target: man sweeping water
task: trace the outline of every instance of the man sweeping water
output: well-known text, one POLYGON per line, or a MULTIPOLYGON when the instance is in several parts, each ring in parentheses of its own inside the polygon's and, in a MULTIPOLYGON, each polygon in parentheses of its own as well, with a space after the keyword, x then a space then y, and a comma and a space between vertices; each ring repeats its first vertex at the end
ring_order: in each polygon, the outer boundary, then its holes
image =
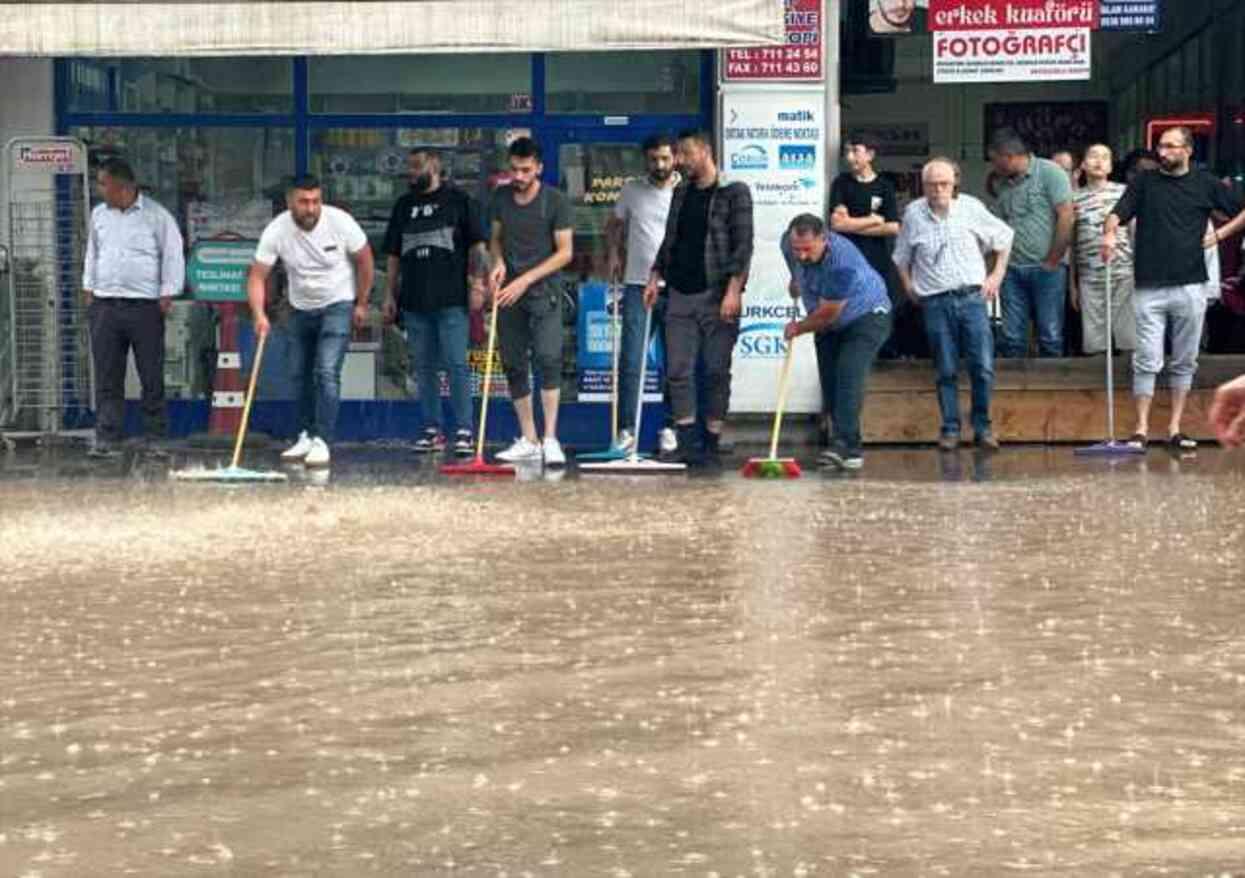
POLYGON ((300 462, 309 467, 328 467, 339 407, 341 372, 353 325, 360 328, 365 324, 374 273, 373 255, 365 234, 356 221, 345 211, 323 204, 320 182, 313 176, 305 176, 293 181, 287 193, 287 210, 271 221, 262 234, 248 277, 248 296, 257 335, 264 337, 271 330, 265 303, 267 278, 279 258, 289 279, 289 300, 293 309, 289 322, 291 379, 298 395, 297 406, 300 432, 296 443, 281 454, 283 462, 300 462))

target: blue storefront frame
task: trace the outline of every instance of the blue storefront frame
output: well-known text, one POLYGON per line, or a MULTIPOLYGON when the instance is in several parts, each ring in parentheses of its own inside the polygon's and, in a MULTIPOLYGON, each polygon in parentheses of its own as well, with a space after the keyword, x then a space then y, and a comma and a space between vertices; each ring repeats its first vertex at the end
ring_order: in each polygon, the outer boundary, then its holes
MULTIPOLYGON (((613 115, 552 113, 546 107, 546 53, 530 55, 531 110, 527 112, 487 114, 417 113, 371 114, 318 113, 310 111, 309 56, 292 57, 292 111, 287 113, 138 113, 121 111, 115 70, 109 73, 105 107, 82 111, 70 106, 70 59, 58 59, 54 66, 55 133, 63 135, 86 126, 172 128, 185 127, 290 129, 294 132, 294 173, 306 173, 311 165, 311 145, 314 132, 329 128, 385 128, 454 127, 528 128, 544 148, 544 182, 555 186, 559 178, 560 147, 567 144, 600 144, 637 142, 649 134, 693 128, 712 130, 716 88, 714 52, 700 51, 698 109, 697 113, 613 115)), ((339 430, 340 439, 352 441, 411 436, 419 425, 416 403, 404 400, 343 401, 339 430)), ((597 403, 565 402, 560 413, 560 434, 570 446, 598 445, 608 440, 608 407, 597 403)), ((170 430, 175 437, 206 430, 210 404, 205 400, 170 400, 170 430)), ((293 404, 285 401, 258 401, 253 414, 255 429, 278 435, 293 434, 293 404)), ((489 438, 506 438, 517 429, 510 405, 490 406, 489 438)), ((140 416, 133 403, 127 413, 128 432, 140 430, 140 416)), ((646 415, 646 434, 655 433, 661 418, 646 415)))

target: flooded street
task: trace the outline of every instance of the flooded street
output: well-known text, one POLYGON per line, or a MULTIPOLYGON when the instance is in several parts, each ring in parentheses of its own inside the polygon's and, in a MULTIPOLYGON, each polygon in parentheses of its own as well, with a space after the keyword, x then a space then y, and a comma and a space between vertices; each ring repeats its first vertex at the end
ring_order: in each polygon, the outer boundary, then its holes
POLYGON ((12 463, 0 470, 0 869, 4 876, 633 876, 1245 875, 1245 457, 1209 449, 1183 461, 1155 449, 1143 461, 1085 462, 1058 448, 941 456, 933 450, 869 452, 864 475, 762 483, 738 478, 614 477, 449 482, 420 473, 406 451, 344 454, 329 485, 227 487, 171 482, 157 469, 12 463))

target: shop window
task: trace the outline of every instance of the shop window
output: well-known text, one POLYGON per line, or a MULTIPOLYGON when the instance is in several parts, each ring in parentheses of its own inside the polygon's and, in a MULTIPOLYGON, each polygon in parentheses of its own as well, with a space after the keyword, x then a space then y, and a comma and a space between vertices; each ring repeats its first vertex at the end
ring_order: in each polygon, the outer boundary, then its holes
POLYGON ((310 110, 320 113, 484 113, 529 112, 532 108, 530 55, 499 53, 408 56, 364 56, 314 57, 309 60, 310 110))
MULTIPOLYGON (((133 166, 142 191, 166 207, 177 218, 188 248, 207 238, 227 233, 255 240, 274 215, 284 208, 284 187, 294 172, 294 138, 292 129, 273 128, 147 127, 72 127, 68 133, 88 144, 92 168, 106 157, 123 157, 133 166)), ((209 306, 184 297, 176 302, 166 328, 166 386, 169 398, 202 398, 211 390, 217 344, 215 314, 209 306)))
POLYGON ((289 113, 293 111, 292 60, 284 58, 247 58, 243 64, 236 59, 216 58, 158 59, 74 60, 67 63, 68 109, 72 112, 97 112, 111 110, 129 113, 289 113))
POLYGON ((700 80, 700 56, 695 50, 683 51, 558 53, 549 55, 546 64, 547 108, 552 113, 633 114, 690 114, 699 112, 700 80))

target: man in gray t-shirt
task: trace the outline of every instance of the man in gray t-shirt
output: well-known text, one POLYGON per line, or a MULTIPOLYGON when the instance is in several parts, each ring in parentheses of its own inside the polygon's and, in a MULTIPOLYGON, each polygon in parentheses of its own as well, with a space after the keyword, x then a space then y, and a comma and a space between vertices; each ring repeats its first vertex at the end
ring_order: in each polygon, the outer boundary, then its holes
MULTIPOLYGON (((674 188, 681 180, 674 168, 674 139, 667 135, 652 135, 643 144, 647 175, 627 181, 606 225, 609 277, 614 283, 621 279, 625 284, 621 302, 623 327, 621 339, 619 405, 620 429, 616 438, 619 449, 629 451, 636 438, 632 434, 640 391, 638 385, 643 358, 647 352, 649 339, 644 337, 645 313, 643 291, 664 236, 674 188)), ((651 336, 663 337, 666 296, 662 295, 654 306, 651 319, 651 336)), ((669 454, 678 447, 671 423, 666 423, 658 437, 661 452, 669 454)))
POLYGON ((572 260, 573 218, 570 203, 562 192, 543 185, 540 178, 543 167, 539 145, 529 137, 515 139, 509 149, 510 183, 497 189, 490 204, 491 230, 490 248, 494 263, 488 287, 498 306, 498 340, 503 365, 522 434, 497 458, 510 462, 543 460, 548 466, 563 466, 566 460, 556 434, 562 363, 562 299, 552 278, 572 260), (533 362, 540 375, 545 431, 543 442, 537 438, 528 368, 533 362))
POLYGON ((1000 180, 995 211, 1015 232, 1012 256, 1001 293, 1003 326, 998 351, 1000 357, 1023 357, 1028 351, 1030 318, 1036 327, 1040 357, 1062 357, 1067 276, 1062 262, 1071 240, 1075 217, 1069 176, 1054 162, 1034 156, 1021 138, 1013 129, 1003 128, 992 137, 988 154, 1000 180))

